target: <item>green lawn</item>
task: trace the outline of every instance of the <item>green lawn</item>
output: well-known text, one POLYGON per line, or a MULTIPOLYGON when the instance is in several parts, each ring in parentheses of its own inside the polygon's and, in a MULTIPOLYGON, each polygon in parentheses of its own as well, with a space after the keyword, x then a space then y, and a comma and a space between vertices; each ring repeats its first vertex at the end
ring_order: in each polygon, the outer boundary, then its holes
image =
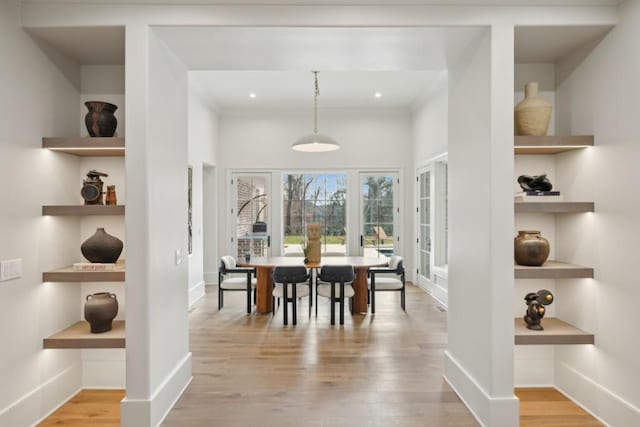
MULTIPOLYGON (((322 236, 321 239, 322 242, 328 244, 345 244, 345 236, 322 236)), ((299 235, 289 235, 284 237, 284 244, 303 244, 305 240, 305 236, 299 235)))

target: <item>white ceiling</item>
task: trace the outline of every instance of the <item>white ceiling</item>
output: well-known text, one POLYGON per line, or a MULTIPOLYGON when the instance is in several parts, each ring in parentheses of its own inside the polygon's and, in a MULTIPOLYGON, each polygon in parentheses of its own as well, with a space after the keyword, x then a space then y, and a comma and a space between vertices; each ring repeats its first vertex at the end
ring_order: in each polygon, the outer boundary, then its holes
POLYGON ((182 61, 191 70, 382 70, 446 70, 485 29, 474 27, 425 28, 371 27, 321 27, 155 27, 155 31, 165 43, 182 61))
MULTIPOLYGON (((321 70, 319 108, 382 109, 409 109, 429 91, 437 79, 472 43, 484 29, 471 27, 427 28, 302 28, 182 27, 154 27, 157 34, 189 69, 204 96, 222 109, 287 109, 310 108, 312 104, 313 80, 310 70, 321 70), (372 96, 377 90, 384 95, 378 99, 372 96), (252 100, 247 97, 251 91, 258 96, 252 100)), ((85 27, 81 28, 40 28, 29 31, 81 64, 124 64, 124 31, 122 27, 85 27)), ((610 28, 602 27, 517 27, 515 35, 515 55, 517 63, 553 63, 581 46, 603 37, 610 28)))
MULTIPOLYGON (((311 109, 313 105, 314 83, 313 73, 306 71, 191 71, 190 76, 206 98, 213 101, 217 107, 226 110, 261 109, 311 109), (248 93, 256 93, 256 98, 250 98, 248 93)), ((320 95, 318 101, 318 109, 409 109, 430 91, 443 73, 442 71, 321 71, 318 75, 320 95), (381 97, 375 98, 375 92, 380 92, 381 97)))
MULTIPOLYGON (((473 5, 478 6, 508 5, 521 6, 525 5, 540 6, 589 5, 615 5, 621 3, 625 0, 403 0, 399 1, 387 0, 232 0, 114 0, 110 0, 109 4, 169 4, 186 5, 219 4, 284 5, 377 5, 386 4, 395 5, 400 4, 419 5, 473 5)), ((67 3, 71 2, 92 4, 99 3, 105 3, 105 0, 22 0, 23 3, 67 3)))
POLYGON ((81 64, 96 65, 124 65, 125 32, 123 27, 90 27, 52 28, 30 28, 28 31, 39 39, 43 40, 70 58, 81 64))
POLYGON ((594 42, 601 39, 610 31, 612 27, 604 26, 560 27, 516 27, 515 32, 515 59, 516 63, 554 63, 570 54, 574 51, 583 46, 594 42))

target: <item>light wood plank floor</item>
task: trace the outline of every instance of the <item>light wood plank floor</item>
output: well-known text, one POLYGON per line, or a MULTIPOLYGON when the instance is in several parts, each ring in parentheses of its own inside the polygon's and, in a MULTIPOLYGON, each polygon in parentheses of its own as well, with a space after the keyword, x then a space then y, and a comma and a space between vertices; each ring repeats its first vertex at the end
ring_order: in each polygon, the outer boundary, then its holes
MULTIPOLYGON (((376 316, 346 316, 345 327, 329 326, 328 303, 321 300, 318 318, 308 318, 306 300, 299 314, 299 326, 282 326, 281 309, 274 318, 244 314, 245 301, 240 293, 225 295, 225 308, 218 313, 216 289, 212 287, 191 315, 191 344, 194 360, 194 380, 165 421, 164 426, 308 426, 478 426, 476 422, 457 397, 442 380, 442 355, 446 341, 446 315, 436 310, 437 304, 427 295, 413 286, 408 286, 407 314, 401 312, 396 293, 380 294, 376 316)), ((603 425, 555 389, 515 389, 520 401, 520 427, 594 427, 603 425)), ((44 421, 40 426, 119 426, 120 400, 125 396, 122 390, 84 390, 44 421)))
POLYGON ((516 396, 520 399, 520 427, 600 427, 604 425, 598 421, 556 389, 550 388, 517 388, 515 391, 516 396))
POLYGON ((120 426, 120 401, 125 397, 125 390, 82 390, 50 416, 38 425, 42 427, 61 426, 59 425, 83 427, 91 425, 98 425, 106 427, 116 426, 120 426))
POLYGON ((218 312, 216 287, 212 287, 190 316, 194 380, 163 423, 167 427, 202 426, 318 427, 323 426, 478 426, 471 414, 443 379, 443 354, 446 344, 446 314, 437 310, 435 301, 415 286, 407 286, 407 313, 401 311, 398 293, 378 293, 376 315, 345 315, 345 326, 329 325, 329 302, 319 297, 319 315, 309 318, 307 298, 303 300, 296 327, 282 325, 282 306, 275 315, 245 315, 244 293, 226 293, 224 310, 218 312))

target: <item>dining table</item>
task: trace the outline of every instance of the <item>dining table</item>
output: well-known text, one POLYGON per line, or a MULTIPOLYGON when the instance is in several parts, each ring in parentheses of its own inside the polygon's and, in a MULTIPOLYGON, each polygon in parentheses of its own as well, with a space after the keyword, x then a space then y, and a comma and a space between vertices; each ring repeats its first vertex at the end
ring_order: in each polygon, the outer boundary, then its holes
POLYGON ((354 295, 352 299, 352 314, 366 313, 368 309, 367 296, 368 291, 367 280, 367 272, 370 267, 380 267, 388 264, 388 258, 383 256, 379 257, 349 256, 335 256, 321 257, 321 262, 306 262, 303 257, 275 256, 271 257, 253 257, 249 260, 238 261, 238 265, 242 267, 252 267, 256 269, 257 290, 256 301, 256 313, 261 314, 272 313, 272 291, 273 287, 272 272, 275 267, 284 266, 304 266, 310 269, 317 269, 327 265, 350 265, 354 266, 355 277, 352 285, 354 289, 354 295))

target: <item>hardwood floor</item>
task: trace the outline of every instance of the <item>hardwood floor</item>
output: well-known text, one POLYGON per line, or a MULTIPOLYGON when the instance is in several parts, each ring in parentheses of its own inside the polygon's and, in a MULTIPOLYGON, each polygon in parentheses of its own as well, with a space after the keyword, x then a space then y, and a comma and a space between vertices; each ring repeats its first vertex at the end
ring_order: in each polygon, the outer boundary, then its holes
POLYGON ((460 400, 443 380, 443 353, 446 343, 446 314, 437 310, 435 301, 414 286, 407 286, 407 313, 401 311, 398 293, 378 293, 376 315, 345 315, 345 326, 330 326, 328 300, 319 297, 319 315, 308 317, 307 298, 298 311, 298 326, 282 325, 282 306, 275 315, 246 316, 243 293, 226 293, 224 310, 218 312, 216 290, 212 287, 190 316, 194 380, 164 422, 165 427, 202 426, 279 426, 408 426, 477 426, 476 421, 460 400))
MULTIPOLYGON (((401 311, 397 293, 382 293, 377 300, 377 315, 345 316, 345 326, 329 326, 329 302, 320 298, 318 318, 308 318, 307 299, 303 302, 296 327, 282 325, 281 309, 273 317, 244 314, 245 302, 241 293, 226 293, 224 310, 218 312, 216 289, 212 287, 190 315, 191 343, 194 379, 162 425, 167 427, 200 426, 232 427, 254 426, 408 426, 478 426, 477 422, 442 378, 443 354, 446 343, 446 314, 437 310, 435 301, 419 289, 409 285, 407 292, 407 314, 401 311)), ((515 389, 520 401, 520 427, 594 427, 603 425, 555 389, 515 389)), ((40 426, 119 426, 120 400, 125 396, 122 390, 84 390, 44 421, 40 426)))
POLYGON ((107 427, 120 425, 120 401, 124 398, 125 390, 82 390, 50 416, 38 425, 41 427, 47 427, 64 425, 65 426, 74 426, 83 427, 91 425, 98 425, 107 427))
POLYGON ((557 390, 552 388, 517 388, 515 391, 516 396, 520 399, 520 427, 599 427, 605 426, 557 390))

